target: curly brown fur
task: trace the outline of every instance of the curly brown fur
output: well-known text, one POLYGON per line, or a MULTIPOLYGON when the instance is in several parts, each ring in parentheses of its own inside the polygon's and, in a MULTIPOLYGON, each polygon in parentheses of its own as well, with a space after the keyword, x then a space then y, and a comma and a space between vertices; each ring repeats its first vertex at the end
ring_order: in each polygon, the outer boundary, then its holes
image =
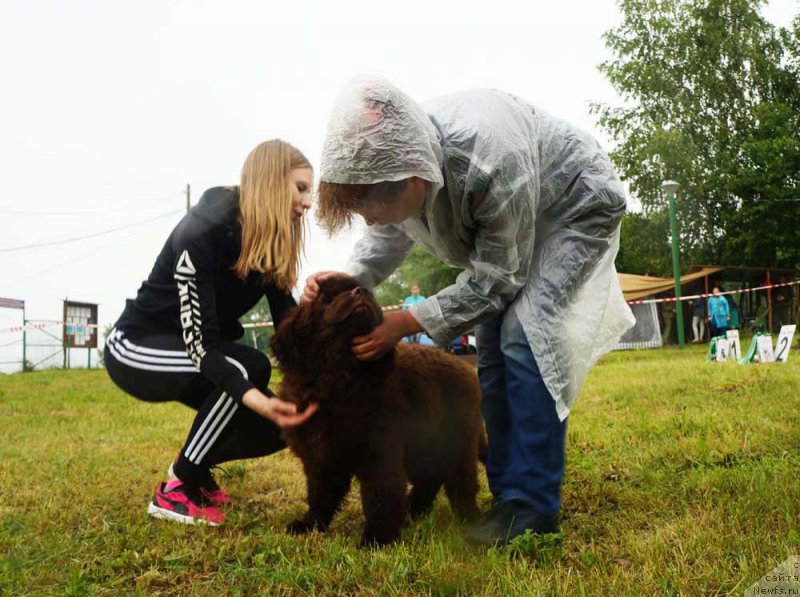
POLYGON ((365 334, 382 320, 382 313, 371 294, 350 277, 340 275, 323 283, 319 299, 303 303, 284 319, 271 343, 280 364, 284 375, 280 396, 302 408, 311 402, 319 402, 319 411, 303 426, 284 432, 288 445, 301 458, 307 480, 309 512, 288 526, 289 533, 303 533, 313 529, 325 531, 346 495, 353 475, 359 480, 365 520, 362 545, 383 545, 397 540, 407 512, 415 517, 429 510, 440 487, 444 487, 452 508, 463 519, 473 519, 479 512, 476 504, 478 451, 483 438, 479 389, 474 368, 435 348, 403 344, 377 361, 363 362, 356 360, 351 351, 352 337, 365 334), (408 484, 413 485, 410 494, 406 494, 408 484))

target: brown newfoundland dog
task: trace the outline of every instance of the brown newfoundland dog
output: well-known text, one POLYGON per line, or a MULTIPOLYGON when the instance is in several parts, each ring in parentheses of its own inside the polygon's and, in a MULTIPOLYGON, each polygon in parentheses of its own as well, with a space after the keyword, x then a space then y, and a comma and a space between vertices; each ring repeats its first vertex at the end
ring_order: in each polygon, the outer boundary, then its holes
POLYGON ((310 402, 319 402, 319 411, 304 425, 284 432, 288 445, 302 461, 307 480, 308 510, 304 517, 288 525, 288 532, 296 534, 314 530, 325 531, 348 491, 354 475, 359 481, 365 520, 361 543, 365 545, 383 545, 397 540, 407 513, 414 517, 429 510, 442 484, 455 513, 464 520, 476 518, 477 470, 478 452, 484 441, 479 388, 474 369, 439 349, 402 343, 379 360, 363 362, 354 358, 351 348, 352 337, 366 334, 383 320, 382 311, 370 293, 349 276, 339 275, 322 282, 318 300, 304 302, 287 316, 270 343, 284 373, 280 397, 296 403, 301 410, 310 402), (407 484, 413 485, 407 497, 407 484))

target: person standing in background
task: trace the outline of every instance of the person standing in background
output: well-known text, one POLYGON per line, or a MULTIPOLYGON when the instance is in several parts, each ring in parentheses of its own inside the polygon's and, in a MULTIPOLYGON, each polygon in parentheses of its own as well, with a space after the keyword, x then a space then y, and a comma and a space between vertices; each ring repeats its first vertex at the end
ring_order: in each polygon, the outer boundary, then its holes
MULTIPOLYGON (((420 294, 420 288, 418 284, 414 283, 411 288, 411 295, 405 298, 402 307, 403 310, 407 310, 413 306, 424 301, 426 297, 420 294)), ((404 337, 404 341, 408 343, 413 343, 417 344, 420 343, 421 332, 404 337)))
POLYGON ((730 318, 730 310, 728 302, 725 297, 720 295, 720 290, 718 286, 715 286, 712 291, 713 295, 708 301, 708 319, 710 327, 710 334, 711 338, 725 335, 729 326, 730 318))
POLYGON ((696 344, 704 342, 706 314, 705 302, 701 299, 696 299, 691 301, 693 314, 692 321, 693 340, 692 343, 696 344))

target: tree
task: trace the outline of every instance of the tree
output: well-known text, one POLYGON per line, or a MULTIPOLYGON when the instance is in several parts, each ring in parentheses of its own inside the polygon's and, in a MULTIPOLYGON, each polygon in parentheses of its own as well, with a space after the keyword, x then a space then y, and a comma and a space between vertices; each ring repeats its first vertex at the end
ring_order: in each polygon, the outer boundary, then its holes
POLYGON ((758 123, 749 140, 743 143, 743 152, 749 166, 735 173, 731 182, 732 189, 742 199, 743 205, 739 213, 725 213, 728 223, 727 247, 731 258, 739 254, 745 263, 776 265, 800 269, 800 243, 796 237, 800 226, 800 202, 797 191, 800 187, 800 144, 798 135, 800 119, 796 110, 784 105, 764 104, 758 107, 758 123))
POLYGON ((616 269, 620 272, 668 277, 672 275, 671 251, 669 237, 669 222, 666 210, 662 210, 648 215, 637 213, 626 213, 622 218, 620 247, 616 260, 616 269))
POLYGON ((800 129, 797 125, 800 106, 797 42, 800 25, 796 19, 791 31, 775 28, 758 14, 765 0, 620 0, 623 23, 605 34, 606 43, 616 58, 599 66, 625 102, 623 106, 592 105, 602 127, 619 143, 610 156, 649 216, 665 207, 659 186, 664 179, 674 179, 683 184, 677 207, 681 230, 682 262, 723 262, 759 265, 796 265, 797 259, 795 233, 800 215, 797 209, 789 217, 779 199, 798 197, 797 151, 800 146, 800 129))
POLYGON ((454 283, 460 271, 445 264, 437 258, 426 253, 419 246, 414 246, 409 254, 393 274, 376 289, 376 297, 381 305, 396 305, 411 293, 411 286, 415 283, 419 284, 421 293, 426 296, 431 296, 443 288, 454 283))

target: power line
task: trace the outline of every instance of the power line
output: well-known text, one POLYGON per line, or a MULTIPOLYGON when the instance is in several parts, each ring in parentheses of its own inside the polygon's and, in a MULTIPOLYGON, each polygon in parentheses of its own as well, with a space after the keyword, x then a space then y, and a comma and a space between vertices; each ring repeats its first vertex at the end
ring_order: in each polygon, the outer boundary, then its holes
MULTIPOLYGON (((87 258, 92 257, 97 255, 97 251, 95 248, 94 250, 48 268, 40 271, 32 275, 15 281, 9 284, 0 284, 0 288, 4 289, 9 288, 30 280, 41 277, 43 275, 52 271, 60 269, 64 266, 87 258)), ((117 243, 137 235, 139 231, 132 234, 126 235, 116 240, 117 243)), ((58 301, 64 297, 56 297, 58 301)), ((106 246, 106 250, 110 247, 106 246)))
POLYGON ((44 211, 22 210, 0 206, 0 214, 43 217, 58 216, 84 216, 101 215, 109 213, 118 213, 133 210, 139 210, 157 204, 162 207, 165 202, 171 202, 173 198, 164 196, 144 203, 138 202, 134 204, 124 206, 103 208, 94 210, 62 211, 54 211, 50 210, 44 211))
POLYGON ((176 210, 151 218, 123 226, 95 233, 78 237, 45 243, 40 243, 20 246, 0 249, 0 253, 5 253, 29 249, 39 248, 69 243, 108 234, 133 227, 151 222, 177 214, 184 210, 176 210))

